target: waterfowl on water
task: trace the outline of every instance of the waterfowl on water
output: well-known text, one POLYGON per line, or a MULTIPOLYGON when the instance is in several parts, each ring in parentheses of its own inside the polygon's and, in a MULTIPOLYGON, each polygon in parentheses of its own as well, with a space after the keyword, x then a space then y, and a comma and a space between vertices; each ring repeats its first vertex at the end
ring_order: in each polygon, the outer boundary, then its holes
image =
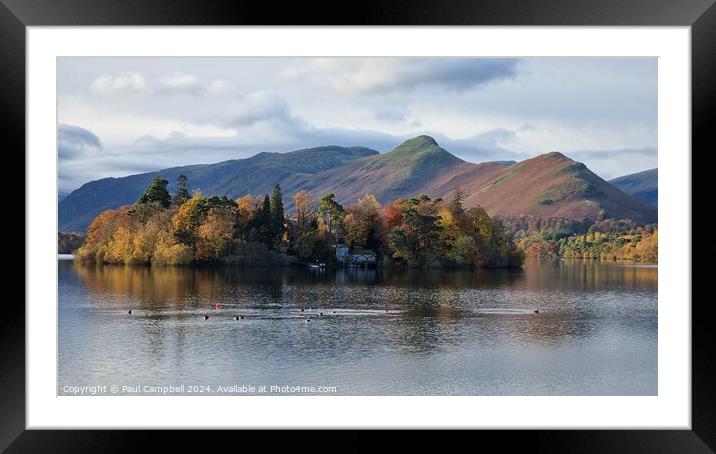
POLYGON ((534 313, 538 314, 539 312, 539 310, 534 310, 534 313))
POLYGON ((331 312, 334 314, 337 313, 335 310, 331 312))
POLYGON ((307 317, 305 320, 305 322, 310 322, 310 319, 307 317))
POLYGON ((130 310, 132 309, 128 310, 128 314, 131 315, 132 314, 132 310, 130 310))
POLYGON ((302 308, 299 310, 302 312, 304 312, 304 309, 302 308))
POLYGON ((320 311, 319 316, 323 316, 324 315, 322 311, 321 313, 320 311))
POLYGON ((208 320, 209 319, 209 315, 204 315, 204 320, 208 320))
POLYGON ((240 317, 236 316, 235 315, 234 320, 239 320, 239 318, 240 317))

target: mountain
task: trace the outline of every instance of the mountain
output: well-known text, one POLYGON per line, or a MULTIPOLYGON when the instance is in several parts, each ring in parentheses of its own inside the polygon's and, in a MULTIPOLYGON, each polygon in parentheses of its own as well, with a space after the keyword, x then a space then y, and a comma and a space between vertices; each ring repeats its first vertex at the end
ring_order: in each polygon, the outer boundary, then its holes
POLYGON ((93 218, 106 209, 117 207, 135 202, 147 187, 154 175, 158 175, 170 182, 169 189, 172 193, 177 178, 181 173, 188 177, 190 190, 199 189, 205 194, 227 195, 231 197, 236 197, 246 193, 263 194, 270 193, 276 183, 283 185, 284 180, 290 177, 312 175, 341 165, 355 159, 377 155, 377 151, 362 147, 347 147, 328 146, 299 150, 286 153, 261 153, 246 159, 231 160, 218 163, 177 167, 119 178, 106 178, 86 183, 59 202, 59 229, 64 232, 85 230, 93 218))
POLYGON ((509 217, 529 215, 541 218, 552 217, 561 217, 569 219, 595 219, 604 218, 630 219, 640 222, 657 222, 657 209, 623 192, 589 170, 584 164, 575 161, 556 151, 517 163, 506 168, 475 190, 471 191, 465 201, 466 206, 480 205, 489 213, 509 217))
POLYGON ((424 194, 434 197, 449 198, 457 185, 466 195, 464 202, 465 207, 482 206, 489 214, 507 217, 533 216, 541 218, 560 217, 571 219, 629 218, 639 222, 656 222, 657 210, 614 187, 588 169, 585 165, 556 152, 546 154, 517 163, 512 161, 475 164, 463 161, 443 149, 429 136, 420 136, 407 141, 390 152, 357 160, 310 177, 289 178, 284 192, 291 193, 302 188, 316 194, 333 192, 339 202, 345 205, 352 203, 364 193, 371 192, 384 205, 397 197, 424 194))
POLYGON ((609 182, 623 191, 647 203, 656 207, 658 206, 658 170, 657 168, 627 175, 610 180, 609 182))
POLYGON ((491 163, 475 164, 464 161, 441 148, 430 136, 419 136, 405 142, 391 151, 386 153, 357 160, 313 176, 297 176, 286 181, 285 192, 291 193, 301 189, 309 191, 315 194, 334 193, 338 201, 345 205, 352 203, 365 193, 372 193, 382 203, 388 203, 398 197, 424 193, 432 197, 447 194, 458 184, 466 187, 487 179, 491 175, 503 169, 504 165, 491 163))
POLYGON ((68 196, 69 194, 68 192, 60 191, 58 191, 58 203, 68 196))
POLYGON ((299 190, 311 191, 316 197, 328 192, 335 193, 337 201, 344 205, 352 203, 365 193, 372 193, 383 205, 399 197, 409 197, 416 194, 426 194, 432 197, 450 198, 456 185, 465 193, 465 207, 480 205, 490 214, 508 217, 533 216, 541 218, 560 217, 574 220, 611 218, 630 219, 644 223, 657 222, 657 209, 618 189, 589 170, 585 165, 556 152, 544 154, 521 162, 506 161, 475 164, 464 161, 442 148, 430 136, 418 136, 383 154, 364 148, 323 147, 286 153, 262 153, 251 158, 208 165, 181 167, 121 178, 109 178, 88 183, 72 193, 60 203, 60 231, 83 230, 93 217, 105 209, 134 202, 146 187, 154 174, 158 174, 172 182, 183 172, 188 178, 192 188, 199 188, 206 194, 237 196, 248 193, 268 194, 277 182, 282 186, 286 209, 292 209, 292 195, 299 190))

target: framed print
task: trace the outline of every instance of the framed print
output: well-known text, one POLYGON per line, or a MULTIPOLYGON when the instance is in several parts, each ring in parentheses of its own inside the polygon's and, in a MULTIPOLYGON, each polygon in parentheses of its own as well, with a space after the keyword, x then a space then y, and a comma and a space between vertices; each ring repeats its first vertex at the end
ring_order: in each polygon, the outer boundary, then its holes
MULTIPOLYGON (((273 12, 260 6, 211 9, 188 3, 157 2, 131 14, 110 5, 3 2, 3 104, 16 148, 26 150, 26 307, 8 307, 3 358, 3 447, 15 452, 52 447, 74 451, 72 429, 367 429, 371 428, 478 429, 518 430, 515 441, 550 449, 710 452, 716 442, 707 300, 692 298, 692 206, 699 193, 691 190, 693 149, 706 143, 711 131, 705 120, 713 109, 715 7, 710 2, 553 5, 545 10, 535 1, 442 7, 427 2, 403 15, 387 5, 370 7, 355 25, 339 15, 316 21, 307 10, 273 12)), ((132 446, 121 431, 81 433, 88 446, 132 446)))

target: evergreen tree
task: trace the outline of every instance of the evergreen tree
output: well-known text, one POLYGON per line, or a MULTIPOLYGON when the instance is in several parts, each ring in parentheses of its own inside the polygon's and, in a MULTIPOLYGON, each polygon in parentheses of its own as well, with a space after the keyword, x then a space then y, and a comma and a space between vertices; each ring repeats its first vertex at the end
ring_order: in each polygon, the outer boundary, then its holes
POLYGON ((188 190, 188 178, 182 174, 177 177, 177 189, 175 194, 173 198, 173 203, 176 205, 181 205, 192 197, 188 190))
POLYGON ((147 204, 156 202, 165 208, 169 207, 171 203, 171 198, 167 189, 168 181, 164 179, 159 178, 159 176, 155 175, 150 184, 138 201, 139 204, 147 204))
POLYGON ((465 198, 464 193, 459 186, 455 186, 453 196, 449 204, 449 208, 454 216, 460 216, 464 211, 462 203, 465 198))
POLYGON ((272 230, 275 242, 280 243, 284 232, 285 226, 284 228, 285 216, 282 198, 282 193, 279 184, 276 184, 272 193, 270 201, 270 214, 272 227, 273 231, 272 230))
POLYGON ((335 194, 329 193, 320 198, 319 205, 319 213, 326 225, 328 232, 335 235, 341 232, 343 228, 343 223, 345 212, 344 207, 334 200, 335 194))

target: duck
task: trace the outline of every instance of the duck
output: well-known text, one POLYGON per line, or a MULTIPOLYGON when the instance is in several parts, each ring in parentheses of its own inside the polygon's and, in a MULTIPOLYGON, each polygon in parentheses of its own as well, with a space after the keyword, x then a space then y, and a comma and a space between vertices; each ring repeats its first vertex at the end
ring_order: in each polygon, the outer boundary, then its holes
POLYGON ((132 310, 130 310, 132 309, 128 310, 128 314, 131 315, 132 314, 132 310))
POLYGON ((534 310, 534 313, 539 314, 540 313, 539 310, 534 310))
POLYGON ((209 319, 209 315, 204 315, 204 320, 208 320, 209 319))
POLYGON ((323 316, 324 315, 323 312, 319 312, 319 316, 323 316))
POLYGON ((304 312, 304 308, 301 308, 300 311, 303 312, 304 312))

